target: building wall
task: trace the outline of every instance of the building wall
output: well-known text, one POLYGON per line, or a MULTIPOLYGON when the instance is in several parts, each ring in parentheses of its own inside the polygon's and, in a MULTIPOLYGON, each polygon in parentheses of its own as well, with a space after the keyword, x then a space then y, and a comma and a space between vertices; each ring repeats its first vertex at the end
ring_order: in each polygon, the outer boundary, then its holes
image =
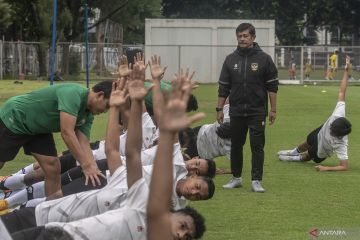
POLYGON ((255 41, 259 43, 260 47, 274 59, 275 33, 275 20, 226 20, 204 19, 145 19, 145 54, 147 58, 153 54, 157 54, 161 56, 163 61, 168 67, 165 79, 170 80, 171 76, 181 68, 189 67, 196 71, 196 81, 202 83, 213 83, 217 82, 221 69, 225 57, 235 49, 237 45, 235 30, 240 23, 249 22, 255 26, 257 36, 255 41))

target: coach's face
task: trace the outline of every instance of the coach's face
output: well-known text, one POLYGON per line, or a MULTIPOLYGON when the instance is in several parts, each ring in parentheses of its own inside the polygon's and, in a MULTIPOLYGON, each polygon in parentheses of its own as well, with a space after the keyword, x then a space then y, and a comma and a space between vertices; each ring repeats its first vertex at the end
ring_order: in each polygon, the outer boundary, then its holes
POLYGON ((251 48, 253 45, 254 39, 255 41, 255 36, 251 35, 249 32, 249 30, 244 30, 246 31, 238 32, 236 34, 239 48, 251 48))
POLYGON ((195 225, 194 221, 191 216, 186 214, 180 213, 175 213, 171 214, 171 229, 173 237, 174 240, 184 240, 191 239, 194 237, 195 233, 195 225))
POLYGON ((181 195, 185 197, 188 200, 195 201, 208 199, 209 191, 207 182, 204 181, 202 177, 194 176, 195 175, 188 177, 187 177, 185 182, 182 187, 181 191, 181 195))
POLYGON ((189 160, 185 161, 186 167, 188 171, 188 175, 192 175, 205 176, 208 170, 208 165, 207 160, 196 157, 189 160))

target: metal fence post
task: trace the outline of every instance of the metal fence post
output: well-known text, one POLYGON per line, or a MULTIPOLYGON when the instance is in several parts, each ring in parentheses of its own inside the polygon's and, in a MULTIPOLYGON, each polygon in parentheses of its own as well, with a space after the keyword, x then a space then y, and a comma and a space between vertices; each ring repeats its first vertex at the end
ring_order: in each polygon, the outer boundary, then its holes
POLYGON ((304 80, 304 55, 303 57, 304 53, 304 46, 301 46, 301 58, 300 62, 301 60, 300 66, 301 70, 300 68, 301 75, 300 84, 303 84, 304 80))
POLYGON ((4 41, 0 40, 0 79, 3 79, 3 42, 4 41))
POLYGON ((181 65, 181 45, 179 45, 178 48, 178 71, 176 72, 180 73, 181 65))

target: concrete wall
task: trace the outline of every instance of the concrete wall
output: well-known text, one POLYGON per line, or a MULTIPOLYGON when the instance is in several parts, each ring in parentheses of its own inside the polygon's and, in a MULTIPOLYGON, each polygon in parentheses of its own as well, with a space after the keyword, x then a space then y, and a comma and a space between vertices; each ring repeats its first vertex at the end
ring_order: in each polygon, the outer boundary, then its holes
POLYGON ((162 58, 162 62, 169 67, 164 79, 171 80, 172 75, 179 70, 177 69, 189 67, 196 71, 195 80, 201 83, 217 83, 222 65, 224 60, 227 55, 234 51, 237 45, 235 30, 240 23, 249 22, 253 24, 256 29, 256 40, 262 49, 274 58, 275 34, 275 20, 226 20, 204 19, 145 19, 145 55, 147 59, 153 54, 159 54, 162 58))

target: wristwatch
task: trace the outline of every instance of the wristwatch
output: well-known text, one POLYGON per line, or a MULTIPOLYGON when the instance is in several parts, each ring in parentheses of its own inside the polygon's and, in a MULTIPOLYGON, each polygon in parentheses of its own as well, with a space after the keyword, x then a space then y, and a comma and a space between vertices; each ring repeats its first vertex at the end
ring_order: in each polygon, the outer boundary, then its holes
POLYGON ((223 108, 216 107, 216 112, 224 111, 223 110, 223 108))

